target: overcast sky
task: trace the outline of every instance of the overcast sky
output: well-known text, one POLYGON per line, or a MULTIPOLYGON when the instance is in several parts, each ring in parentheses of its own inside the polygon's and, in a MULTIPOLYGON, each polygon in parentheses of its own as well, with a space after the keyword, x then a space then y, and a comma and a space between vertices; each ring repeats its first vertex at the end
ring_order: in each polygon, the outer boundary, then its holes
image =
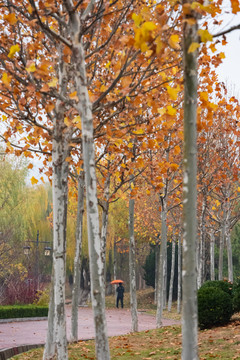
MULTIPOLYGON (((240 101, 240 30, 236 30, 226 35, 227 37, 228 44, 221 49, 225 54, 226 57, 223 62, 216 71, 217 71, 220 80, 226 82, 229 87, 233 87, 233 93, 240 101)), ((236 15, 225 15, 223 24, 220 29, 227 29, 235 25, 240 24, 240 14, 236 15)))

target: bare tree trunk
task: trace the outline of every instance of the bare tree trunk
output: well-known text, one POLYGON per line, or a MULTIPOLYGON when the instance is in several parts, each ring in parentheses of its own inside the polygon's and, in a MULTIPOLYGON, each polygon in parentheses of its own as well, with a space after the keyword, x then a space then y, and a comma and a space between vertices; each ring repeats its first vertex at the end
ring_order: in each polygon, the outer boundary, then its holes
MULTIPOLYGON (((198 359, 198 334, 197 301, 197 282, 196 259, 197 213, 196 209, 197 205, 197 188, 196 184, 197 176, 197 135, 196 122, 197 116, 198 62, 197 64, 198 56, 197 49, 193 52, 189 52, 190 45, 194 42, 198 42, 198 33, 197 14, 191 9, 191 15, 195 22, 194 24, 185 21, 183 27, 183 49, 184 71, 184 154, 183 203, 183 224, 184 228, 183 243, 183 263, 182 267, 183 285, 183 303, 182 326, 182 360, 194 360, 198 359)), ((189 5, 191 7, 191 1, 184 1, 183 5, 189 5)))
POLYGON ((84 207, 84 172, 80 171, 78 178, 78 204, 77 213, 76 236, 76 247, 74 261, 73 279, 72 300, 71 328, 71 342, 78 342, 78 312, 79 298, 80 290, 81 262, 82 240, 83 217, 84 207))
POLYGON ((212 229, 210 232, 210 277, 211 281, 214 281, 215 279, 215 261, 214 257, 215 247, 215 241, 214 232, 212 229))
POLYGON ((172 305, 173 289, 174 276, 175 270, 175 251, 176 243, 175 234, 173 234, 172 243, 172 252, 171 267, 170 284, 169 289, 168 306, 168 310, 170 313, 172 305))
POLYGON ((55 335, 57 354, 57 360, 63 360, 68 359, 67 350, 66 324, 65 311, 65 301, 66 259, 66 237, 67 215, 68 183, 68 162, 63 161, 68 155, 68 144, 65 139, 57 142, 55 139, 61 139, 62 127, 64 123, 57 119, 55 127, 57 128, 56 134, 53 140, 53 179, 52 183, 53 193, 53 239, 54 243, 53 264, 55 277, 54 288, 54 304, 55 308, 54 313, 55 329, 56 335, 55 335))
POLYGON ((223 278, 223 260, 224 242, 226 230, 226 227, 225 218, 224 218, 220 234, 219 249, 219 257, 218 274, 218 280, 222 280, 223 278))
POLYGON ((166 212, 166 200, 160 196, 161 206, 162 206, 161 213, 161 242, 160 253, 159 262, 158 283, 157 303, 156 324, 157 328, 161 327, 162 323, 162 316, 164 301, 163 297, 164 295, 164 267, 166 258, 167 250, 167 233, 166 212))
POLYGON ((198 288, 200 288, 203 282, 204 276, 205 256, 205 210, 206 208, 205 201, 203 200, 201 217, 200 226, 199 246, 198 261, 198 271, 197 284, 198 288))
POLYGON ((155 247, 155 283, 154 300, 154 304, 157 304, 157 296, 159 289, 159 281, 158 277, 159 273, 159 268, 160 250, 159 239, 158 237, 157 243, 155 247))
POLYGON ((110 174, 108 174, 107 178, 104 184, 104 199, 102 202, 102 210, 103 208, 102 217, 101 237, 101 253, 102 261, 104 265, 104 271, 103 278, 102 280, 104 285, 103 288, 105 294, 105 290, 106 284, 105 285, 106 271, 106 251, 107 231, 108 223, 109 203, 109 198, 110 178, 110 174))
POLYGON ((52 271, 51 288, 49 305, 48 318, 48 324, 47 335, 44 350, 43 356, 43 360, 52 360, 56 352, 55 330, 54 327, 55 322, 54 319, 54 308, 55 310, 54 301, 54 285, 55 281, 54 272, 54 268, 53 266, 52 271))
MULTIPOLYGON (((109 360, 110 356, 105 313, 103 284, 104 268, 101 255, 101 239, 99 223, 98 201, 97 196, 97 187, 95 163, 95 154, 93 132, 93 121, 92 106, 89 98, 87 86, 87 80, 85 64, 84 51, 81 38, 82 34, 81 22, 81 18, 73 11, 75 6, 71 0, 65 0, 69 14, 69 20, 71 28, 72 52, 72 62, 77 93, 79 100, 76 105, 78 109, 81 118, 82 130, 82 143, 84 167, 86 192, 87 215, 88 231, 89 256, 90 260, 91 290, 92 304, 94 317, 95 333, 96 358, 99 360, 109 360)), ((94 1, 90 3, 93 5, 94 1)))
POLYGON ((226 235, 225 233, 227 247, 228 263, 228 279, 232 284, 233 282, 233 267, 232 252, 232 248, 230 232, 229 226, 227 224, 226 229, 226 235))
MULTIPOLYGON (((132 326, 132 331, 136 332, 137 330, 138 332, 138 325, 137 306, 136 285, 136 271, 135 266, 136 268, 135 259, 135 246, 134 225, 134 210, 135 200, 130 195, 129 204, 129 269, 130 291, 130 306, 131 310, 132 326)), ((133 183, 133 181, 131 178, 131 183, 133 183)))
MULTIPOLYGON (((225 235, 227 249, 228 263, 228 279, 232 284, 233 282, 233 267, 232 250, 230 226, 230 222, 229 220, 231 211, 229 201, 225 201, 224 207, 226 209, 224 213, 226 216, 226 223, 225 232, 224 237, 225 235)), ((229 198, 229 194, 227 191, 227 198, 229 198)))
MULTIPOLYGON (((70 149, 69 144, 72 134, 72 128, 66 129, 64 121, 65 108, 62 100, 57 100, 55 108, 56 115, 53 122, 52 164, 53 168, 52 184, 53 200, 53 253, 54 291, 54 328, 55 332, 54 339, 56 344, 57 360, 68 360, 66 329, 65 304, 66 256, 66 237, 67 215, 68 191, 68 182, 69 164, 66 158, 69 157, 70 149)), ((59 54, 59 61, 58 72, 60 95, 64 97, 67 90, 68 77, 67 70, 68 65, 64 62, 62 52, 64 48, 60 44, 58 48, 59 54)), ((45 348, 45 356, 48 357, 47 350, 45 348)))
POLYGON ((182 261, 182 251, 181 236, 181 232, 179 233, 178 244, 178 284, 177 301, 177 312, 180 313, 181 313, 181 296, 182 290, 181 292, 182 286, 182 275, 181 277, 182 271, 182 265, 181 267, 182 261))

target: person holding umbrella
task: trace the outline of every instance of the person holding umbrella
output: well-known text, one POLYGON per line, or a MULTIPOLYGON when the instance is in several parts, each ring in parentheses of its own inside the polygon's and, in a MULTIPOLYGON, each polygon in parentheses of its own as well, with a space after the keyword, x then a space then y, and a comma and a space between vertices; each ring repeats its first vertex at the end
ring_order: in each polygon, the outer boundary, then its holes
POLYGON ((116 306, 118 309, 119 305, 119 299, 121 303, 121 308, 123 308, 123 304, 124 292, 124 288, 121 282, 120 282, 116 290, 117 294, 116 306))

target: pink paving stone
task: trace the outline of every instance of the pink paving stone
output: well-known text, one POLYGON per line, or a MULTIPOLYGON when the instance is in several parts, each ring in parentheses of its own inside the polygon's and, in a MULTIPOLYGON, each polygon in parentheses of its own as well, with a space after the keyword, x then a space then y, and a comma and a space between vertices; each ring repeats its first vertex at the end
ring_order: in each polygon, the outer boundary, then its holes
MULTIPOLYGON (((47 320, 35 320, 31 321, 22 321, 7 323, 0 323, 0 349, 12 348, 16 346, 36 344, 44 344, 45 342, 47 331, 47 320)), ((109 336, 116 336, 126 334, 131 332, 131 315, 129 309, 110 309, 106 311, 106 317, 108 333, 109 336)), ((78 315, 79 327, 79 340, 85 340, 94 338, 94 332, 93 313, 91 308, 79 307, 78 315)), ((148 315, 146 313, 138 312, 138 319, 139 331, 143 331, 156 328, 156 320, 154 316, 148 315)), ((67 331, 68 339, 70 334, 71 320, 71 307, 66 305, 67 331)), ((179 324, 180 322, 167 319, 163 319, 163 326, 179 324)))

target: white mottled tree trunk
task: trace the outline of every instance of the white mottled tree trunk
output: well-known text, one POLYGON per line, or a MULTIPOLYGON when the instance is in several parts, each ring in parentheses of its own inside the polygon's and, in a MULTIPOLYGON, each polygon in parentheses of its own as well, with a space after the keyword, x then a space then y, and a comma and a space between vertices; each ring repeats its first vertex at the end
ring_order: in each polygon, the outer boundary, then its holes
MULTIPOLYGON (((195 22, 194 24, 185 21, 183 27, 183 53, 184 75, 184 159, 183 163, 184 167, 183 190, 183 229, 184 227, 183 242, 182 285, 183 293, 182 334, 182 360, 198 360, 198 331, 197 288, 196 251, 197 223, 197 130, 196 125, 197 115, 198 65, 198 55, 197 50, 188 53, 190 45, 194 42, 198 42, 198 30, 197 15, 192 9, 191 15, 195 22)), ((192 1, 184 1, 183 5, 187 4, 191 7, 192 1)))
POLYGON ((175 254, 176 242, 175 235, 174 233, 172 240, 172 250, 171 267, 170 284, 169 289, 168 306, 168 310, 170 313, 172 305, 173 289, 174 276, 175 270, 175 254))
POLYGON ((108 174, 104 184, 104 192, 103 197, 104 195, 104 199, 102 202, 102 216, 101 237, 101 253, 102 261, 104 265, 104 269, 103 278, 102 280, 104 285, 103 288, 104 293, 105 293, 106 283, 105 285, 106 271, 106 248, 107 234, 108 222, 109 204, 109 200, 110 180, 110 174, 108 174))
POLYGON ((233 283, 233 267, 232 250, 232 246, 231 242, 230 229, 228 223, 228 218, 227 220, 226 233, 225 235, 227 247, 228 265, 228 280, 233 283))
POLYGON ((201 217, 200 224, 200 230, 199 243, 198 262, 198 269, 197 284, 198 288, 200 288, 204 280, 205 260, 205 235, 206 237, 205 228, 205 216, 206 204, 204 200, 203 200, 201 217))
POLYGON ((71 338, 70 336, 72 342, 78 342, 78 311, 80 288, 81 264, 82 237, 83 220, 84 206, 84 172, 80 171, 78 178, 78 201, 77 214, 76 235, 76 239, 75 252, 73 274, 72 302, 71 325, 71 338))
POLYGON ((159 260, 158 279, 157 305, 156 321, 156 325, 158 328, 162 326, 162 316, 164 301, 164 273, 165 263, 167 255, 167 218, 166 203, 166 199, 160 196, 161 206, 161 243, 159 260))
POLYGON ((71 0, 66 0, 70 17, 69 19, 71 28, 72 52, 72 57, 71 61, 74 69, 74 77, 78 98, 77 107, 81 118, 82 130, 82 142, 83 156, 85 179, 88 229, 88 236, 91 282, 91 297, 94 317, 95 335, 96 358, 99 360, 106 360, 110 359, 105 312, 103 286, 104 265, 102 261, 101 252, 101 239, 99 221, 96 174, 95 163, 95 154, 93 132, 93 119, 92 108, 88 93, 86 71, 85 64, 84 51, 81 39, 81 18, 73 11, 74 6, 71 0))
MULTIPOLYGON (((136 274, 135 253, 135 246, 134 225, 134 210, 135 200, 130 195, 129 204, 129 269, 130 291, 130 307, 131 311, 132 327, 132 331, 136 332, 137 330, 138 332, 138 323, 137 306, 136 285, 136 274)), ((133 181, 132 179, 131 182, 133 181)))
POLYGON ((55 324, 54 317, 54 284, 55 280, 54 275, 54 268, 53 266, 52 271, 51 288, 48 315, 48 324, 47 335, 44 350, 43 356, 43 360, 51 360, 54 356, 56 352, 55 332, 54 325, 55 324))
POLYGON ((223 278, 223 259, 224 243, 226 230, 226 226, 225 217, 224 217, 222 225, 220 234, 219 247, 219 255, 218 272, 218 280, 222 280, 223 278))
POLYGON ((54 286, 54 304, 55 308, 54 313, 55 337, 57 353, 57 360, 63 360, 68 359, 67 350, 66 324, 65 311, 65 301, 66 259, 66 237, 67 215, 68 187, 68 164, 65 160, 69 155, 68 140, 62 137, 64 123, 63 119, 58 118, 56 121, 55 127, 56 131, 54 131, 52 156, 53 160, 53 176, 52 180, 53 202, 53 245, 54 249, 53 254, 53 263, 55 279, 54 286))
POLYGON ((177 312, 180 313, 181 313, 181 307, 182 289, 182 251, 181 236, 181 232, 180 232, 178 240, 178 283, 177 300, 177 312))
POLYGON ((215 249, 215 238, 213 230, 211 230, 210 233, 210 277, 211 281, 214 281, 215 279, 215 255, 214 257, 215 249))

